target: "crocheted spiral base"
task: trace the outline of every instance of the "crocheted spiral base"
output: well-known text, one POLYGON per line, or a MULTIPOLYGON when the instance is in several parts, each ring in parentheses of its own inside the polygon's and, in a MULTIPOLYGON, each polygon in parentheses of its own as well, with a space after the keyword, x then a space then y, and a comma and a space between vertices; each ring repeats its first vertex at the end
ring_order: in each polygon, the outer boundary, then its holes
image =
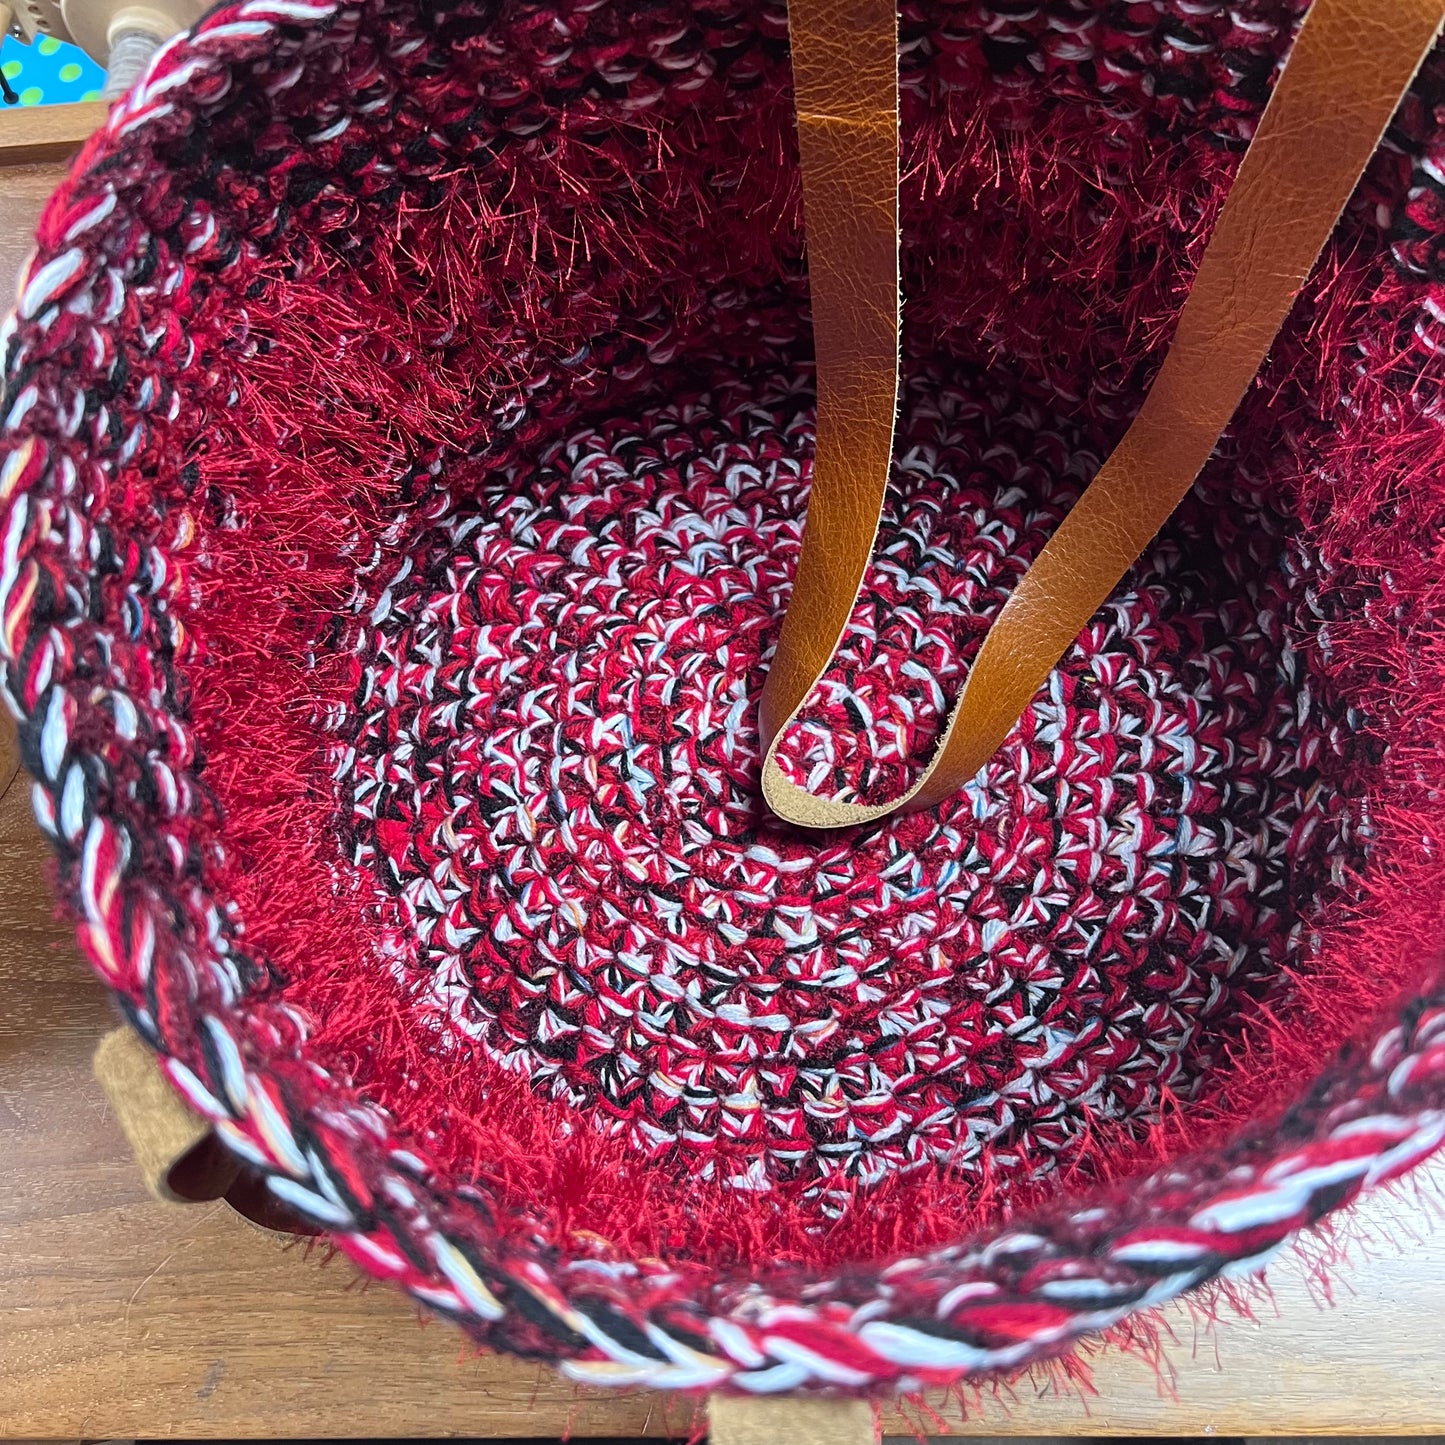
MULTIPOLYGON (((797 836, 766 818, 757 797, 753 708, 796 557, 811 455, 809 335, 783 9, 766 3, 245 0, 164 49, 52 199, 0 344, 0 660, 61 888, 88 955, 175 1085, 286 1204, 330 1231, 339 1249, 500 1349, 561 1362, 575 1378, 682 1388, 914 1387, 1026 1364, 1202 1282, 1255 1268, 1296 1231, 1414 1166, 1445 1140, 1439 793, 1445 785, 1445 410, 1445 65, 1428 62, 1197 493, 1082 637, 989 769, 945 807, 842 836, 797 836)), ((837 796, 887 796, 926 753, 989 619, 1137 408, 1300 8, 1291 2, 908 4, 901 11, 906 392, 885 531, 839 660, 784 750, 793 777, 837 796)))
MULTIPOLYGON (((337 717, 336 769, 350 817, 344 855, 373 872, 381 893, 381 952, 414 988, 418 1024, 443 1048, 485 1055, 659 1165, 755 1192, 782 1178, 855 1185, 928 1165, 1038 1175, 1071 1159, 1089 1134, 1156 1113, 1165 1090, 1187 1101, 1298 955, 1299 925, 1332 872, 1359 861, 1342 789, 1351 748, 1341 709, 1293 641, 1309 634, 1320 569, 1263 497, 1201 496, 1177 522, 1079 644, 996 763, 933 817, 817 839, 770 822, 758 801, 757 696, 798 553, 811 439, 810 366, 777 374, 718 374, 699 397, 577 429, 536 468, 450 471, 422 530, 379 562, 357 599, 358 700, 337 717)), ((898 472, 877 547, 880 560, 830 687, 786 742, 786 766, 816 787, 885 796, 930 747, 945 700, 1015 578, 1059 522, 1095 461, 1077 433, 995 379, 917 373, 905 391, 898 472)))

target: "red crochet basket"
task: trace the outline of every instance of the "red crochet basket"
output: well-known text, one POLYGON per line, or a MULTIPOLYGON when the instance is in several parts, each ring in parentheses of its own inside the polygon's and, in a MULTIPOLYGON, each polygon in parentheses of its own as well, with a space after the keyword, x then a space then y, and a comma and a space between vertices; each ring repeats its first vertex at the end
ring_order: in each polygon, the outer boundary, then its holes
MULTIPOLYGON (((165 48, 48 205, 5 342, 0 448, 4 686, 84 949, 183 1097, 349 1256, 502 1350, 560 1362, 575 1379, 672 1387, 912 1387, 1024 1364, 1210 1279, 1254 1270, 1296 1231, 1415 1165, 1445 1140, 1444 789, 1445 58, 1426 61, 1249 397, 1196 487, 974 782, 937 808, 831 834, 789 828, 760 801, 756 704, 794 572, 811 473, 814 382, 785 8, 775 0, 246 0, 165 48)), ((866 801, 896 794, 929 746, 991 619, 1138 409, 1304 6, 1294 1, 905 0, 901 17, 904 351, 894 468, 873 564, 835 664, 779 751, 784 774, 819 793, 866 801)))

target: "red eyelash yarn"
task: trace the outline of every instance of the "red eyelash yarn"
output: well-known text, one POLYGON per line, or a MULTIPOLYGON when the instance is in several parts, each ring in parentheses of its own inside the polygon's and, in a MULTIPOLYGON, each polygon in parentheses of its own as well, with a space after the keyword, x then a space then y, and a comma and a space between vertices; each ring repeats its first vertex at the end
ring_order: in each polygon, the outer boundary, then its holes
MULTIPOLYGON (((247 3, 222 7, 160 55, 49 204, 5 339, 0 445, 0 650, 39 814, 86 951, 189 1103, 349 1255, 502 1350, 557 1361, 576 1379, 675 1388, 912 1388, 1025 1364, 1209 1279, 1254 1270, 1291 1234, 1413 1166, 1445 1140, 1438 815, 1445 694, 1441 575, 1442 61, 1427 62, 1260 378, 1198 487, 976 781, 939 809, 840 835, 796 834, 761 808, 754 712, 796 558, 811 465, 812 371, 783 7, 764 3, 247 3)), ((783 748, 793 778, 841 798, 888 797, 925 755, 990 619, 1136 410, 1302 7, 1288 2, 910 4, 902 10, 905 358, 892 487, 871 573, 834 668, 783 748)))

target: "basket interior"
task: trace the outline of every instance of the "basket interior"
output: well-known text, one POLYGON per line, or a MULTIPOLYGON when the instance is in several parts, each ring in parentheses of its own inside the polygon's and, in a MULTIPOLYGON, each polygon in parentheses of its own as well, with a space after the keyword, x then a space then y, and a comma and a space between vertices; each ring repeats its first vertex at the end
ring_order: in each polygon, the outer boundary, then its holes
MULTIPOLYGON (((1267 371, 1201 482, 977 781, 940 809, 843 834, 800 834, 767 818, 758 797, 755 705, 797 560, 812 446, 812 369, 782 9, 389 5, 249 61, 188 135, 162 143, 130 203, 196 278, 184 296, 143 302, 142 330, 182 313, 193 348, 123 524, 156 540, 185 582, 175 663, 225 859, 210 875, 249 960, 251 997, 285 1006, 307 1057, 382 1106, 438 1180, 484 1183, 518 1227, 718 1261, 880 1259, 1192 1148, 1287 1098, 1418 965, 1433 905, 1395 748, 1405 725, 1390 668, 1409 650, 1410 597, 1432 501, 1400 490, 1439 454, 1410 330, 1432 279, 1413 259, 1429 241, 1401 145, 1382 152, 1267 371)), ((904 9, 905 362, 893 480, 875 561, 837 663, 783 750, 790 774, 818 791, 872 801, 899 791, 928 750, 989 621, 1137 408, 1291 26, 1292 5, 1253 8, 1062 26, 1056 13, 904 9)))

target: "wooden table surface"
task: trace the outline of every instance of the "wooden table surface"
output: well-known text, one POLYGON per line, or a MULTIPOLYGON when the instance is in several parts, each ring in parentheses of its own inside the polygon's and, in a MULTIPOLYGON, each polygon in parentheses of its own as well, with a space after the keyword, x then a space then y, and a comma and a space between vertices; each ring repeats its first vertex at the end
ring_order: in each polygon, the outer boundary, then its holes
MULTIPOLYGON (((52 914, 44 855, 7 727, 0 748, 0 1437, 311 1437, 457 1434, 491 1436, 686 1434, 697 1405, 655 1395, 582 1392, 537 1366, 475 1356, 446 1324, 424 1324, 398 1292, 362 1283, 347 1261, 258 1233, 221 1206, 168 1206, 149 1201, 89 1067, 92 1047, 115 1017, 103 991, 52 914)), ((1271 1271, 1272 1298, 1256 1298, 1253 1319, 1179 1305, 1160 1313, 1167 1341, 1162 1365, 1110 1345, 1092 1358, 1092 1393, 1062 1389, 1045 1373, 978 1400, 937 1404, 950 1433, 1041 1435, 1140 1433, 1242 1435, 1445 1432, 1445 1230, 1430 1234, 1430 1201, 1411 1192, 1372 1200, 1350 1218, 1348 1260, 1332 1271, 1336 1307, 1329 1311, 1305 1261, 1289 1257, 1271 1271)), ((61 174, 53 164, 0 168, 0 274, 7 294, 41 203, 61 174)), ((887 1410, 885 1430, 913 1435, 921 1415, 887 1410)))

